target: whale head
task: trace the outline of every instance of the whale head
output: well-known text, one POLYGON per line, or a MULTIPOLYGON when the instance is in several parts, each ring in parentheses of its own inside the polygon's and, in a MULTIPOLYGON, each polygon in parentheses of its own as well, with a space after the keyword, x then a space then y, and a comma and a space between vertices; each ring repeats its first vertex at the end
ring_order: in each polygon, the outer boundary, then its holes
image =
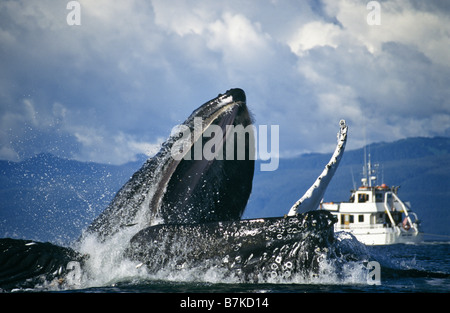
POLYGON ((232 89, 199 107, 188 118, 180 127, 176 127, 175 135, 176 141, 171 147, 171 155, 176 160, 171 162, 171 168, 166 176, 167 184, 160 184, 152 207, 159 207, 162 220, 166 223, 197 223, 240 219, 251 191, 254 169, 254 137, 252 125, 252 119, 246 105, 246 99, 244 91, 240 89, 232 89))
POLYGON ((147 160, 144 164, 118 192, 110 204, 88 228, 86 232, 95 234, 104 239, 124 228, 132 228, 137 232, 145 227, 160 224, 186 224, 240 219, 244 211, 251 192, 254 172, 254 136, 251 117, 246 104, 246 97, 243 89, 231 89, 200 106, 181 124, 173 128, 172 133, 155 156, 147 160))

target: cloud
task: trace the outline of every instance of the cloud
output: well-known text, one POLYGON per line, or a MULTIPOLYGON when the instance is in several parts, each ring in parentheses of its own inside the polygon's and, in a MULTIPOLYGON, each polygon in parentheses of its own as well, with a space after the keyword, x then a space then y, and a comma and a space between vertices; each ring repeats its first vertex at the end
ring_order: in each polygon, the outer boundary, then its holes
POLYGON ((316 47, 329 46, 335 48, 338 46, 339 41, 338 37, 342 36, 342 32, 339 26, 332 23, 327 23, 320 21, 315 21, 307 24, 302 27, 288 43, 292 51, 297 55, 302 56, 304 52, 316 47))
POLYGON ((175 124, 179 124, 199 105, 232 87, 241 87, 246 91, 248 104, 258 124, 280 125, 280 156, 290 156, 305 152, 329 152, 333 149, 339 120, 344 117, 350 126, 348 148, 355 148, 373 141, 389 141, 411 136, 450 135, 450 90, 450 58, 446 52, 450 42, 449 7, 438 1, 380 1, 381 25, 368 25, 366 1, 349 0, 329 1, 185 1, 81 1, 81 26, 69 26, 66 22, 67 11, 65 2, 42 1, 4 1, 0 2, 0 159, 19 160, 40 152, 49 152, 72 158, 117 164, 133 160, 137 154, 156 149, 175 124))
POLYGON ((163 142, 163 138, 157 138, 155 143, 151 143, 140 141, 132 136, 119 132, 113 136, 109 135, 104 131, 94 128, 81 128, 74 131, 74 135, 79 143, 82 145, 82 148, 76 156, 77 159, 88 161, 91 160, 95 160, 101 163, 111 163, 120 164, 136 160, 136 155, 143 155, 152 156, 158 152, 163 142))
POLYGON ((444 52, 450 43, 449 33, 450 29, 450 19, 448 12, 444 12, 436 10, 431 11, 419 10, 416 8, 413 2, 405 1, 391 1, 381 2, 380 6, 381 24, 376 27, 371 26, 361 20, 367 16, 368 11, 364 2, 355 0, 342 0, 338 1, 327 1, 327 7, 329 7, 329 13, 335 15, 341 24, 345 32, 357 40, 366 47, 372 53, 377 53, 381 51, 384 43, 394 42, 411 46, 416 49, 435 62, 442 65, 450 66, 450 56, 444 52))

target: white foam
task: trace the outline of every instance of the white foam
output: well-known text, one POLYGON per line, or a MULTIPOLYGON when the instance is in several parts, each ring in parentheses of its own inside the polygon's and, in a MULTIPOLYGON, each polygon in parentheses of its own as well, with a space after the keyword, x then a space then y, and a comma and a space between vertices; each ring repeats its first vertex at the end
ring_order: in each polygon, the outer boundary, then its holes
POLYGON ((128 244, 130 239, 135 232, 131 229, 124 229, 123 231, 113 236, 108 240, 104 242, 100 242, 95 235, 88 235, 84 237, 82 242, 79 243, 78 251, 88 256, 82 268, 82 273, 78 282, 69 284, 68 288, 86 288, 102 286, 110 286, 118 282, 136 278, 146 278, 146 272, 145 267, 139 266, 139 262, 133 262, 123 257, 123 252, 128 244))

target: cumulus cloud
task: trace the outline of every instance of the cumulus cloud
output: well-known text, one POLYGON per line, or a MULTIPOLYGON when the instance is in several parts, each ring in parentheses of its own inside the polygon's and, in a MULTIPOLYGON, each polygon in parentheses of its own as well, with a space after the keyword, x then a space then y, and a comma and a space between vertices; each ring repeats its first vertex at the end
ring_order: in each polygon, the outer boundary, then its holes
POLYGON ((360 0, 318 1, 169 1, 81 1, 81 26, 68 26, 66 2, 42 1, 37 2, 18 1, 1 1, 0 6, 0 159, 18 160, 40 152, 51 152, 65 157, 117 164, 133 160, 138 153, 152 154, 174 125, 181 123, 197 106, 232 87, 241 87, 246 91, 249 106, 258 124, 280 125, 280 156, 289 156, 309 151, 330 152, 333 148, 339 119, 345 118, 350 126, 349 149, 374 141, 389 141, 411 136, 450 136, 450 105, 449 100, 450 58, 446 52, 450 42, 449 7, 439 1, 380 1, 381 25, 367 24, 367 1, 360 0))
POLYGON ((307 51, 311 49, 316 47, 320 47, 329 46, 334 48, 338 47, 339 41, 339 37, 343 36, 343 32, 338 25, 332 23, 328 23, 321 21, 315 21, 306 24, 301 28, 297 32, 293 38, 288 42, 288 44, 293 52, 301 57, 307 51))
POLYGON ((158 152, 164 139, 162 138, 157 138, 154 143, 140 141, 132 136, 119 132, 111 137, 106 131, 93 128, 80 128, 73 131, 73 133, 77 140, 83 146, 75 157, 81 160, 96 160, 96 162, 105 163, 111 163, 111 160, 119 164, 131 161, 135 161, 137 155, 143 155, 152 156, 158 152))
POLYGON ((450 18, 447 11, 435 10, 428 11, 410 1, 388 1, 380 3, 381 24, 374 28, 361 20, 366 18, 368 12, 364 2, 356 0, 341 0, 339 1, 327 1, 328 12, 336 17, 341 24, 344 32, 353 37, 366 47, 372 53, 377 53, 381 51, 384 43, 391 42, 395 42, 408 45, 422 53, 430 59, 439 64, 449 66, 450 64, 450 57, 445 51, 450 43, 450 39, 448 35, 450 30, 450 18))

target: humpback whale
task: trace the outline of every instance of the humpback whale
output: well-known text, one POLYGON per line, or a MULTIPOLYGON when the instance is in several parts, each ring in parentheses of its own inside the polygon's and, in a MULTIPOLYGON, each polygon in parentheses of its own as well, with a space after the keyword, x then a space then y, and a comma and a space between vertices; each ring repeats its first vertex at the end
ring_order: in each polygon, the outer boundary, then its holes
MULTIPOLYGON (((157 154, 146 161, 143 165, 118 192, 110 204, 83 233, 77 242, 77 246, 93 238, 117 250, 116 258, 129 260, 150 273, 161 271, 178 271, 193 268, 214 268, 243 281, 259 282, 276 277, 286 278, 300 274, 304 275, 316 271, 319 260, 327 255, 329 247, 333 240, 335 218, 327 211, 315 210, 342 157, 347 136, 347 125, 341 120, 336 150, 323 172, 306 193, 291 209, 287 215, 279 217, 241 220, 252 189, 255 160, 253 153, 254 135, 251 127, 253 120, 246 103, 244 90, 236 88, 219 95, 193 111, 186 121, 174 129, 157 154), (197 151, 212 151, 216 157, 210 158, 197 151), (116 246, 117 238, 121 238, 124 245, 116 246)), ((60 283, 66 282, 74 261, 82 265, 88 263, 91 256, 84 254, 76 249, 59 247, 49 244, 11 241, 0 241, 0 288, 11 286, 28 286, 44 280, 60 283), (23 255, 31 261, 14 265, 13 255, 5 252, 14 250, 16 245, 20 247, 14 255, 23 255), (38 273, 27 265, 40 268, 38 273), (10 276, 12 266, 15 274, 10 276)))

